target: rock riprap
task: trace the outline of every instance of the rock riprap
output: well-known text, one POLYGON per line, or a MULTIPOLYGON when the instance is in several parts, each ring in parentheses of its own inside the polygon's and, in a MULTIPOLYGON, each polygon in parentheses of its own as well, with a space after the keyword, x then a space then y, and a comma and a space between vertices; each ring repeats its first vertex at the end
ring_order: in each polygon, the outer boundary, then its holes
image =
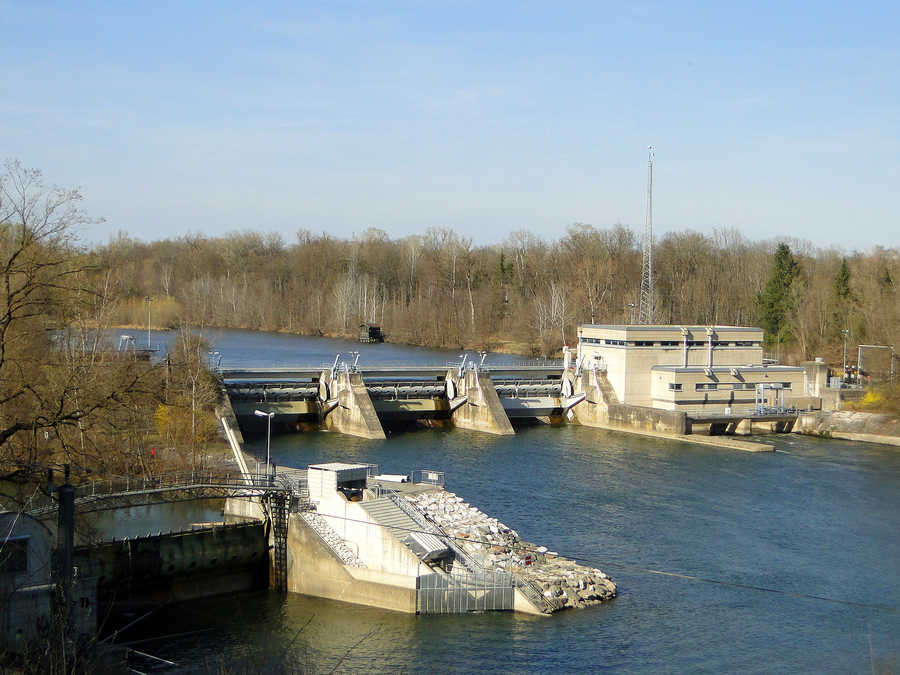
POLYGON ((450 536, 454 537, 459 547, 470 556, 480 561, 484 568, 509 572, 521 580, 528 581, 542 593, 548 605, 555 609, 593 605, 614 597, 616 593, 616 584, 600 569, 583 566, 541 546, 522 540, 517 532, 495 518, 489 516, 451 492, 442 491, 406 496, 408 501, 450 536))
POLYGON ((333 530, 324 517, 312 511, 307 511, 300 514, 301 518, 317 533, 322 540, 340 559, 346 565, 356 567, 366 567, 365 563, 348 547, 343 539, 338 533, 333 530))

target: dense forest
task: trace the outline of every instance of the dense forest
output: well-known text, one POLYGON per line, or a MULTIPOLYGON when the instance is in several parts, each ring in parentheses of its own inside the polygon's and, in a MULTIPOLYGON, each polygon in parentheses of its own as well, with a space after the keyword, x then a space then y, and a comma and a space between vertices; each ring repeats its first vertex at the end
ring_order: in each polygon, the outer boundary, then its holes
MULTIPOLYGON (((501 245, 479 246, 448 228, 427 228, 422 234, 393 240, 382 230, 371 229, 349 240, 299 230, 294 240, 248 230, 214 238, 188 232, 178 239, 143 243, 122 234, 89 252, 118 300, 116 320, 146 326, 148 296, 153 304, 154 324, 178 326, 181 322, 324 335, 356 335, 360 321, 379 322, 392 341, 441 347, 503 349, 530 355, 551 355, 573 341, 579 323, 628 323, 636 311, 641 273, 641 241, 632 229, 619 225, 603 228, 574 223, 557 239, 547 241, 526 230, 513 231, 501 245)), ((763 325, 772 349, 787 361, 833 354, 842 346, 842 331, 846 329, 851 352, 860 341, 895 345, 900 331, 900 257, 896 250, 879 248, 865 253, 816 248, 805 241, 753 242, 729 228, 708 235, 688 230, 663 234, 654 245, 655 321, 661 323, 763 325)))
MULTIPOLYGON (((214 238, 188 231, 177 239, 142 243, 122 233, 103 245, 85 246, 74 235, 87 221, 78 192, 45 185, 41 173, 7 161, 0 186, 0 475, 37 474, 41 466, 64 461, 97 472, 152 473, 153 448, 175 449, 174 463, 193 466, 203 461, 203 444, 215 435, 215 382, 205 368, 206 348, 192 328, 214 326, 354 337, 361 321, 379 322, 392 341, 440 347, 501 349, 528 355, 553 355, 573 340, 579 323, 628 323, 636 313, 641 265, 640 241, 632 228, 573 224, 551 241, 524 230, 514 230, 500 245, 479 245, 447 228, 427 228, 419 235, 395 239, 373 228, 350 240, 300 230, 292 240, 248 230, 214 238), (179 330, 176 347, 163 364, 124 357, 99 338, 116 325, 146 325, 149 301, 154 326, 179 330)), ((893 248, 856 252, 817 248, 803 241, 753 242, 729 228, 708 235, 686 230, 664 234, 654 243, 655 319, 660 323, 763 325, 771 351, 789 362, 820 355, 838 363, 845 338, 852 356, 858 343, 896 344, 900 328, 900 256, 893 248)))

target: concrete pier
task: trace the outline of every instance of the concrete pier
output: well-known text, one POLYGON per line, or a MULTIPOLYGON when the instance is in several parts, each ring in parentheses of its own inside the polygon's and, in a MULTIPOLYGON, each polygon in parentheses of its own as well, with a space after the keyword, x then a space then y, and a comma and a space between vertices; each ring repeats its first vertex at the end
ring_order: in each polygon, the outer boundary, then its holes
POLYGON ((338 371, 332 381, 329 371, 323 371, 320 377, 320 382, 328 382, 329 399, 337 399, 337 404, 333 409, 324 411, 324 423, 327 428, 354 436, 371 439, 386 439, 385 434, 368 392, 361 373, 355 372, 338 371))
POLYGON ((465 371, 462 381, 462 394, 466 396, 468 400, 453 412, 451 419, 454 425, 461 428, 501 435, 514 435, 515 432, 489 375, 473 370, 465 371))

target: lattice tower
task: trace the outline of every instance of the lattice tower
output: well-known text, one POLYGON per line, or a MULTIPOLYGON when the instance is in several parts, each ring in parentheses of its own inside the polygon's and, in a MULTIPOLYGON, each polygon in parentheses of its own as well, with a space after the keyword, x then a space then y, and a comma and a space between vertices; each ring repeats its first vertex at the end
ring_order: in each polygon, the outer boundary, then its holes
POLYGON ((639 324, 653 324, 653 271, 652 248, 652 197, 653 163, 654 152, 652 146, 648 146, 648 177, 645 226, 642 245, 642 268, 640 294, 639 319, 639 324))

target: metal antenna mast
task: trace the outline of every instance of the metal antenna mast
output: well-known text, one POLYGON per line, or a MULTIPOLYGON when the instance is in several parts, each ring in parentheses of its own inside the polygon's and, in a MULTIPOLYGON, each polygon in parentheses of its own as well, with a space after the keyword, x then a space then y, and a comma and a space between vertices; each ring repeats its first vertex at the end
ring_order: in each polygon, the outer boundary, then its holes
POLYGON ((653 159, 654 155, 653 146, 648 146, 648 179, 645 226, 642 245, 642 270, 640 292, 639 324, 653 324, 653 273, 652 250, 652 191, 653 159))

